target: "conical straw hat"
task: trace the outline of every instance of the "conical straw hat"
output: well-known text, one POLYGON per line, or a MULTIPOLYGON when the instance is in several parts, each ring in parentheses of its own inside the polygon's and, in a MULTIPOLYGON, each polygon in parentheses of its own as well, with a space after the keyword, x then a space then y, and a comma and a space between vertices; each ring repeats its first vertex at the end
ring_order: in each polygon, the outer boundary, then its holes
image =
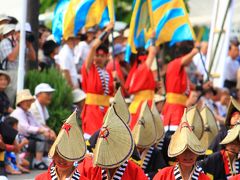
MULTIPOLYGON (((201 117, 200 113, 196 107, 195 106, 191 106, 193 107, 186 108, 184 113, 186 113, 186 119, 191 127, 193 131, 199 140, 200 138, 201 140, 202 134, 203 136, 204 126, 203 121, 201 117)), ((183 118, 185 118, 184 115, 183 118)))
POLYGON ((156 105, 154 101, 152 104, 151 112, 152 111, 154 121, 156 130, 156 143, 160 141, 163 138, 164 134, 164 129, 163 122, 161 116, 158 111, 156 105))
POLYGON ((134 148, 134 144, 130 129, 129 128, 127 124, 116 114, 115 107, 111 106, 108 111, 107 116, 105 116, 105 121, 100 131, 94 153, 94 165, 104 168, 113 168, 118 167, 128 159, 129 159, 133 152, 134 148))
POLYGON ((203 121, 204 123, 204 132, 202 137, 201 140, 202 145, 206 148, 210 147, 209 146, 212 142, 215 137, 218 133, 218 127, 216 121, 216 120, 213 113, 212 112, 208 107, 209 106, 204 106, 200 113, 203 121))
POLYGON ((187 149, 191 150, 194 153, 198 155, 201 155, 205 153, 205 149, 202 147, 201 143, 198 139, 195 134, 192 130, 189 124, 186 119, 186 114, 184 114, 185 118, 182 118, 182 120, 179 126, 174 134, 172 135, 170 143, 168 149, 168 156, 171 157, 175 157, 181 154, 187 149))
POLYGON ((147 148, 155 144, 157 135, 154 121, 153 116, 146 100, 142 105, 140 113, 139 118, 132 132, 135 143, 137 147, 142 148, 147 148))
POLYGON ((240 122, 238 122, 238 124, 233 127, 233 128, 228 131, 227 135, 222 141, 220 144, 225 145, 223 144, 228 144, 232 142, 238 138, 239 141, 240 139, 240 122))
POLYGON ((83 159, 85 155, 86 151, 86 146, 82 132, 77 122, 76 115, 76 111, 71 114, 63 125, 56 139, 49 152, 49 157, 53 157, 55 153, 55 151, 64 159, 68 161, 78 161, 83 159))
POLYGON ((226 126, 230 126, 230 124, 231 118, 233 113, 237 111, 240 112, 240 105, 232 96, 231 99, 230 104, 229 104, 226 118, 225 123, 226 126))
POLYGON ((121 89, 120 87, 115 95, 112 103, 117 114, 126 124, 128 124, 130 119, 130 115, 127 104, 126 104, 125 100, 122 95, 121 90, 121 89))

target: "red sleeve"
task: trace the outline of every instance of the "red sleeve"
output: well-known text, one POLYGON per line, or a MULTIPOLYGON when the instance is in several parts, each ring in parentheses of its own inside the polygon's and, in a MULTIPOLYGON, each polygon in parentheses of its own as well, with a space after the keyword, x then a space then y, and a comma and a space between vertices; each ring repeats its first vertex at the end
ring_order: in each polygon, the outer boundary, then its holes
POLYGON ((133 162, 129 160, 128 163, 128 167, 127 172, 124 173, 128 174, 132 174, 130 175, 131 179, 142 180, 148 180, 148 178, 145 174, 141 167, 140 167, 133 162))
POLYGON ((84 157, 86 158, 80 163, 79 164, 77 168, 81 175, 86 176, 87 178, 88 174, 88 173, 91 167, 93 167, 92 158, 87 156, 88 157, 84 157))
POLYGON ((173 168, 172 166, 168 167, 167 167, 160 170, 158 172, 154 177, 153 180, 162 180, 171 179, 172 178, 173 170, 172 172, 173 168))
POLYGON ((45 172, 41 174, 40 174, 35 177, 35 180, 51 180, 51 178, 48 173, 49 172, 45 172))
POLYGON ((147 63, 142 63, 144 64, 139 65, 134 74, 132 78, 133 78, 130 83, 129 89, 129 93, 132 94, 142 90, 155 90, 155 83, 153 73, 151 69, 145 64, 147 63))

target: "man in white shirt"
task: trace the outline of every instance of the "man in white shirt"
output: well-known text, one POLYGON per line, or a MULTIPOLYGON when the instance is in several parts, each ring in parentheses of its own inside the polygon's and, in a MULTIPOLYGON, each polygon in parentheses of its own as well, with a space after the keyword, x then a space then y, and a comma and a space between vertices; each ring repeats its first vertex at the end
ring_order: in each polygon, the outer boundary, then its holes
POLYGON ((92 27, 93 28, 89 28, 86 33, 86 40, 84 39, 78 43, 78 44, 74 49, 75 63, 77 66, 77 71, 81 71, 80 70, 85 60, 86 59, 88 54, 91 47, 91 44, 94 39, 95 39, 96 31, 97 33, 96 28, 92 27))
POLYGON ((73 50, 77 43, 76 42, 78 41, 75 41, 75 37, 71 36, 65 42, 62 48, 59 53, 58 58, 61 71, 62 69, 63 74, 69 85, 72 89, 75 89, 79 87, 78 76, 76 66, 74 60, 74 54, 73 50))
POLYGON ((208 42, 201 42, 201 48, 199 53, 194 56, 193 61, 193 62, 197 69, 197 73, 199 73, 202 77, 203 75, 205 79, 207 76, 205 69, 206 67, 206 59, 208 46, 208 42))
POLYGON ((237 72, 239 68, 239 61, 238 63, 237 58, 239 54, 239 50, 237 45, 233 43, 229 46, 228 56, 226 61, 225 72, 225 76, 224 87, 225 87, 231 90, 232 88, 236 88, 237 74, 237 72))
POLYGON ((49 118, 49 114, 47 108, 47 107, 51 102, 52 98, 52 94, 55 90, 50 85, 45 83, 41 83, 35 87, 35 100, 31 105, 30 111, 36 120, 42 125, 47 128, 49 128, 50 134, 50 139, 55 140, 56 136, 55 132, 46 125, 46 122, 49 118))

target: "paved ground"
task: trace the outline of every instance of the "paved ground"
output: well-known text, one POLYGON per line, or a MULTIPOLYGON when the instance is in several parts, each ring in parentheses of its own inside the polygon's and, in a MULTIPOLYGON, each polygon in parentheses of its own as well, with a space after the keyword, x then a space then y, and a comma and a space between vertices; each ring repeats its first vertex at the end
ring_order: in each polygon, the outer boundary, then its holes
POLYGON ((8 179, 11 180, 34 180, 35 176, 43 172, 44 171, 40 171, 34 170, 33 172, 32 170, 30 174, 24 174, 15 176, 11 175, 8 176, 8 179))

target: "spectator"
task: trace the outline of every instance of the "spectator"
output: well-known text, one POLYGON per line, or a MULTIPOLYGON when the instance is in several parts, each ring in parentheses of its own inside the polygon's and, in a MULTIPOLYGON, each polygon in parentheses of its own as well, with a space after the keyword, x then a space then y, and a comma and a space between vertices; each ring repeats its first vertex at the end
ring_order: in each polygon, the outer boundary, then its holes
MULTIPOLYGON (((6 167, 6 171, 11 174, 19 174, 19 172, 25 173, 29 173, 30 172, 28 168, 29 167, 29 163, 24 157, 20 156, 20 151, 30 142, 25 138, 21 138, 18 134, 17 137, 17 142, 16 142, 18 149, 18 151, 12 152, 6 152, 6 167)), ((4 121, 4 122, 17 131, 18 131, 18 121, 16 118, 12 117, 7 117, 4 121)))
MULTIPOLYGON (((17 77, 18 61, 19 49, 20 29, 20 25, 17 25, 15 29, 15 25, 9 24, 4 26, 3 33, 3 38, 4 38, 0 43, 0 61, 3 65, 3 69, 5 69, 9 74, 11 78, 11 82, 6 90, 6 92, 9 98, 11 104, 13 107, 14 103, 16 94, 17 84, 17 77)), ((31 26, 27 23, 26 22, 25 29, 27 33, 27 34, 27 40, 26 45, 28 50, 26 52, 26 58, 28 59, 35 60, 36 58, 35 50, 33 49, 32 40, 32 39, 28 37, 31 37, 30 32, 31 34, 31 26)))
POLYGON ((41 83, 35 87, 35 100, 31 105, 30 111, 35 119, 39 122, 38 123, 45 127, 49 129, 50 138, 51 140, 55 140, 56 136, 55 132, 46 125, 46 122, 49 118, 49 114, 47 108, 47 106, 51 103, 52 99, 52 94, 55 90, 50 85, 45 83, 41 83))
POLYGON ((79 87, 77 70, 74 61, 74 53, 73 51, 76 44, 75 39, 75 37, 71 36, 65 41, 63 46, 59 53, 58 57, 60 68, 63 72, 63 74, 70 87, 73 89, 75 89, 79 87))
POLYGON ((44 43, 42 47, 43 51, 44 57, 43 61, 39 63, 39 66, 41 71, 45 69, 54 68, 60 69, 60 68, 57 63, 56 65, 55 58, 55 57, 59 52, 59 47, 57 43, 52 40, 49 40, 44 43))
POLYGON ((226 61, 225 72, 225 76, 224 87, 229 88, 227 89, 232 90, 234 88, 236 88, 237 80, 237 72, 239 68, 239 64, 236 60, 239 54, 239 50, 237 45, 232 43, 229 47, 228 56, 226 61))
POLYGON ((10 102, 8 98, 8 97, 4 91, 7 87, 10 82, 10 77, 6 71, 4 71, 0 70, 0 120, 13 111, 13 110, 10 106, 10 102))
POLYGON ((73 99, 74 108, 73 106, 74 110, 76 108, 81 112, 85 103, 86 95, 81 89, 76 89, 72 91, 73 99))
POLYGON ((124 86, 125 82, 126 79, 128 74, 128 70, 122 65, 124 65, 124 61, 125 47, 124 47, 120 44, 115 44, 114 47, 113 52, 114 56, 114 60, 112 60, 109 62, 108 63, 106 69, 111 72, 112 72, 114 80, 115 80, 117 84, 116 87, 117 90, 119 86, 121 86, 124 97, 125 96, 127 95, 127 91, 126 91, 124 86))
POLYGON ((207 75, 205 70, 206 66, 207 51, 208 49, 208 42, 201 42, 200 51, 200 52, 193 57, 193 62, 195 65, 197 69, 197 71, 199 75, 200 76, 204 76, 206 79, 207 75))
POLYGON ((39 44, 38 53, 38 60, 41 64, 41 62, 45 62, 44 59, 44 57, 43 46, 46 41, 48 37, 51 33, 50 32, 45 26, 41 26, 39 29, 38 34, 39 35, 38 38, 38 46, 39 44))
POLYGON ((81 68, 83 64, 86 59, 88 54, 91 47, 91 45, 94 39, 95 39, 95 35, 97 31, 95 27, 91 27, 93 28, 89 28, 86 33, 86 40, 80 41, 77 46, 76 46, 74 50, 75 58, 75 63, 77 66, 77 67, 78 72, 81 68))
POLYGON ((11 114, 11 116, 16 118, 19 120, 18 129, 20 134, 32 140, 37 138, 36 144, 35 146, 36 150, 36 154, 35 158, 36 162, 34 164, 34 168, 39 169, 47 169, 47 165, 43 162, 43 154, 45 149, 46 143, 47 138, 48 140, 49 134, 49 129, 43 126, 34 118, 32 114, 29 110, 31 105, 34 101, 35 100, 28 89, 25 89, 18 92, 17 97, 16 103, 17 107, 11 114))

